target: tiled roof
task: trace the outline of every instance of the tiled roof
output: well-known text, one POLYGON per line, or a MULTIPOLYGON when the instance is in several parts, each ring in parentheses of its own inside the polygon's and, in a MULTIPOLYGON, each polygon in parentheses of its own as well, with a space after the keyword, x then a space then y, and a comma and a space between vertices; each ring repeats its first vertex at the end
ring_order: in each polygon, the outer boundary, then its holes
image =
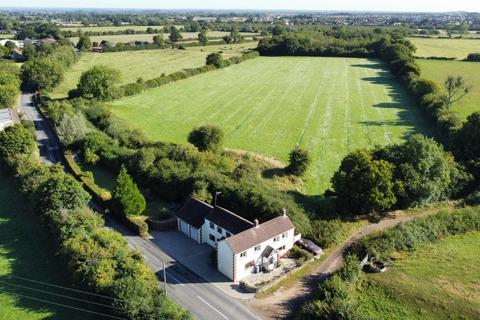
POLYGON ((212 210, 212 206, 200 200, 193 198, 189 198, 185 203, 180 209, 178 213, 177 212, 177 217, 181 219, 194 227, 198 229, 201 228, 204 223, 205 216, 212 210))
POLYGON ((222 207, 216 206, 207 214, 205 218, 217 225, 225 229, 233 234, 237 234, 242 232, 253 227, 254 225, 253 223, 245 219, 222 207))
POLYGON ((263 223, 256 227, 251 228, 240 233, 230 237, 225 240, 232 250, 234 254, 237 254, 253 247, 259 244, 294 228, 294 226, 290 219, 285 215, 283 215, 263 223))

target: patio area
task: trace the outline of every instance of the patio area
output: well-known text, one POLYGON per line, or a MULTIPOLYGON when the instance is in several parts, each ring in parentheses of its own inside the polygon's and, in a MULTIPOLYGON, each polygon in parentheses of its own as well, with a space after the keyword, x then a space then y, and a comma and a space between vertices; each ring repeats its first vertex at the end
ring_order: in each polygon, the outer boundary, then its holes
POLYGON ((298 267, 297 260, 289 258, 284 258, 280 260, 280 265, 272 270, 268 272, 266 271, 262 271, 256 274, 249 275, 242 280, 248 287, 254 288, 259 287, 270 282, 279 277, 293 270, 298 267))

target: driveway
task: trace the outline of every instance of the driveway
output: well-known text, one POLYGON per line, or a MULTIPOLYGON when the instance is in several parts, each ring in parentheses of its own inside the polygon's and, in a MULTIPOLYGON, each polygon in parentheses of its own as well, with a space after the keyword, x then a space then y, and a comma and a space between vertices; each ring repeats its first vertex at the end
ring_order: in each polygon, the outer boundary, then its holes
POLYGON ((184 266, 195 273, 205 281, 210 283, 224 292, 231 297, 245 300, 254 298, 254 294, 244 292, 240 289, 239 285, 229 279, 211 266, 210 260, 210 255, 215 249, 206 244, 199 244, 189 238, 183 234, 177 231, 151 231, 150 233, 154 239, 150 240, 184 266))

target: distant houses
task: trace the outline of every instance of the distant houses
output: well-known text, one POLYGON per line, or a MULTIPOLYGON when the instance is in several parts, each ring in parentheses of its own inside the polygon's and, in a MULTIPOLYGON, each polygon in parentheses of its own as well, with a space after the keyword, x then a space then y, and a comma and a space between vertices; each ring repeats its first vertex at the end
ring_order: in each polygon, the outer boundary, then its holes
POLYGON ((177 215, 177 224, 178 230, 199 244, 205 243, 217 249, 217 266, 218 270, 236 283, 251 274, 261 270, 269 271, 278 266, 280 258, 284 257, 300 237, 294 233, 295 228, 285 211, 279 216, 260 224, 257 220, 251 222, 220 206, 213 206, 195 198, 190 198, 182 207, 177 215))

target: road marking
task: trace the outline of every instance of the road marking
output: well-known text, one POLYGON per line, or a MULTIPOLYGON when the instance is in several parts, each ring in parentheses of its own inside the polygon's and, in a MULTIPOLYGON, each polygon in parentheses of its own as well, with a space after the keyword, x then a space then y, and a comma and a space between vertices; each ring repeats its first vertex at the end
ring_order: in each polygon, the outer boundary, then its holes
POLYGON ((197 299, 198 298, 214 310, 218 313, 224 318, 228 320, 229 318, 227 317, 222 313, 206 301, 204 299, 197 295, 197 299))
POLYGON ((185 286, 185 285, 169 273, 166 274, 171 277, 173 279, 178 283, 183 286, 185 286))

